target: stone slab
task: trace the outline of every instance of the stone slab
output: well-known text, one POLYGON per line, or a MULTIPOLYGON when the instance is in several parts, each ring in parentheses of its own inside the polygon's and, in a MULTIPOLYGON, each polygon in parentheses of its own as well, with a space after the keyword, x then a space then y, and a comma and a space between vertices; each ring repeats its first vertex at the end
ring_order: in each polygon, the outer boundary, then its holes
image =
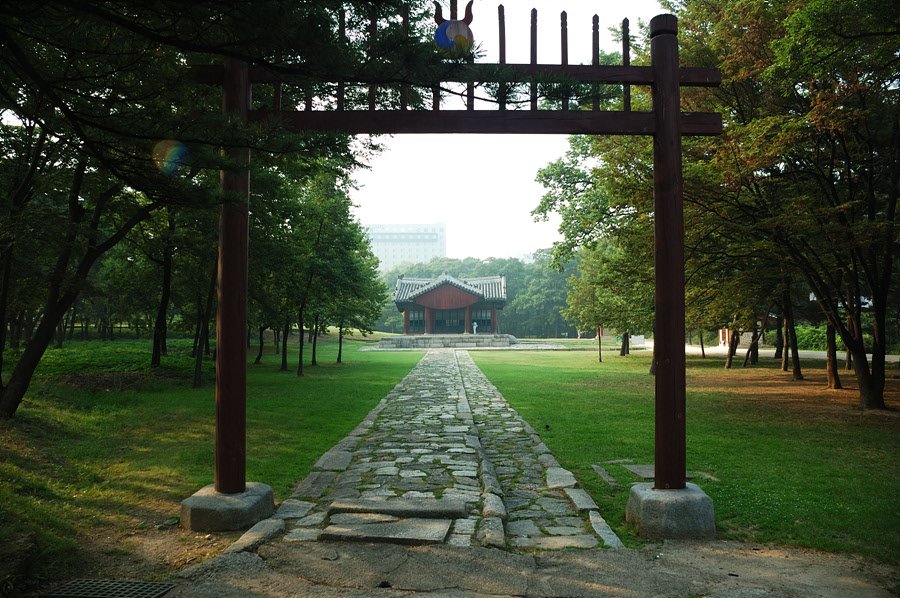
POLYGON ((596 537, 588 535, 572 535, 570 536, 553 536, 531 537, 516 537, 511 540, 512 545, 519 548, 528 548, 546 550, 558 550, 568 548, 577 548, 586 549, 595 547, 600 543, 596 537))
POLYGON ((624 545, 602 516, 596 511, 589 511, 591 525, 594 530, 608 548, 615 549, 624 548, 624 545))
POLYGON ((696 484, 688 483, 684 489, 655 490, 650 482, 633 485, 626 506, 626 520, 636 525, 640 536, 652 539, 714 539, 716 533, 712 500, 696 484))
POLYGON ((323 471, 313 471, 297 486, 292 494, 292 497, 315 498, 321 497, 325 490, 333 481, 337 475, 337 472, 323 471))
POLYGON ((328 510, 329 514, 338 513, 378 513, 402 517, 427 518, 458 518, 465 517, 467 513, 465 502, 461 500, 449 498, 435 499, 408 499, 398 498, 389 500, 345 499, 333 501, 328 510))
POLYGON ((577 488, 571 488, 565 487, 564 491, 568 496, 577 510, 582 511, 587 511, 600 509, 592 498, 585 490, 577 488))
POLYGON ((283 537, 283 541, 288 542, 309 542, 318 540, 321 534, 321 530, 317 528, 298 528, 289 532, 283 537))
POLYGON ((253 550, 269 539, 270 539, 285 530, 285 523, 283 519, 269 518, 271 519, 265 519, 257 523, 246 532, 236 541, 226 548, 224 552, 229 553, 247 551, 253 550))
POLYGON ((350 464, 352 460, 352 453, 348 451, 338 450, 332 449, 323 454, 315 463, 313 468, 318 470, 339 471, 345 470, 350 464))
POLYGON ((313 503, 296 499, 285 499, 281 504, 273 517, 279 519, 299 519, 305 517, 315 505, 313 503))
POLYGON ((477 537, 480 544, 484 546, 499 548, 504 548, 506 543, 503 521, 497 517, 486 517, 481 520, 478 531, 477 537))
POLYGON ((549 467, 546 472, 546 479, 547 487, 552 489, 559 488, 573 487, 577 484, 575 477, 570 471, 560 467, 549 467))
POLYGON ((532 519, 523 519, 522 520, 508 521, 506 525, 507 533, 511 536, 541 536, 542 532, 534 522, 532 519))
POLYGON ((507 510, 501 497, 491 493, 486 493, 484 496, 484 503, 482 513, 484 517, 498 517, 504 521, 507 517, 507 510))
POLYGON ((275 509, 273 492, 271 487, 261 483, 247 482, 245 492, 232 494, 218 493, 212 483, 181 502, 180 520, 183 527, 195 531, 229 531, 245 529, 272 515, 275 509))
POLYGON ((320 540, 356 541, 365 542, 386 542, 400 544, 417 545, 443 542, 447 536, 452 523, 451 519, 428 519, 408 518, 390 522, 349 525, 328 525, 319 537, 320 540))
MULTIPOLYGON (((653 480, 655 477, 655 468, 654 464, 623 464, 623 467, 631 472, 638 477, 647 480, 653 480)), ((693 475, 685 475, 687 480, 693 479, 693 475)))
POLYGON ((599 465, 594 464, 591 466, 595 473, 596 473, 611 487, 617 487, 617 482, 614 477, 609 474, 606 469, 599 465))
POLYGON ((392 522, 396 521, 400 518, 394 516, 377 513, 336 513, 329 518, 329 524, 342 525, 355 525, 392 522))

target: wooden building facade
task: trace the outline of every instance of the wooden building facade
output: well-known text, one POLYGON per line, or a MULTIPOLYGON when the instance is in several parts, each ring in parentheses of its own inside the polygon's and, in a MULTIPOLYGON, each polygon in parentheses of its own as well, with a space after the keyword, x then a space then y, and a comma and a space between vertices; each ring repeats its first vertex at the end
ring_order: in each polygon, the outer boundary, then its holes
POLYGON ((404 335, 438 334, 500 333, 499 313, 507 302, 506 280, 504 275, 477 278, 461 279, 445 274, 437 278, 399 278, 395 286, 394 301, 398 310, 404 314, 404 335))

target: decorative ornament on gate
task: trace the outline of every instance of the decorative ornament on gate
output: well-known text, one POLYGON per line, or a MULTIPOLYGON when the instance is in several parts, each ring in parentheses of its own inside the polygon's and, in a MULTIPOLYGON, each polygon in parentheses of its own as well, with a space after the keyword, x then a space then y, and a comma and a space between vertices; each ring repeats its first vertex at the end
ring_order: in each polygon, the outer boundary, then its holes
POLYGON ((470 0, 466 6, 464 19, 460 20, 443 18, 441 5, 435 1, 435 22, 439 25, 433 38, 440 53, 446 57, 455 59, 465 57, 469 55, 474 45, 474 38, 469 26, 473 20, 472 7, 474 0, 470 0))

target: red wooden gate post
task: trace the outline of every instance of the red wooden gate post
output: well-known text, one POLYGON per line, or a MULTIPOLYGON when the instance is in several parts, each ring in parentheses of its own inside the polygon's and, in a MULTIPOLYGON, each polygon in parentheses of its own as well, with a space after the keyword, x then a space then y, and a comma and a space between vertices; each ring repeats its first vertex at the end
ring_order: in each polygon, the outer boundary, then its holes
POLYGON ((654 72, 653 103, 656 130, 653 145, 654 169, 655 257, 655 324, 654 341, 656 365, 655 392, 655 489, 684 489, 686 480, 685 371, 685 325, 682 175, 679 68, 676 16, 666 14, 654 17, 650 23, 651 49, 651 64, 654 72))
MULTIPOLYGON (((248 279, 248 259, 249 149, 232 147, 225 150, 226 156, 238 166, 221 172, 221 186, 225 200, 220 212, 216 337, 216 421, 215 444, 215 488, 218 492, 230 494, 245 492, 246 487, 245 468, 247 305, 248 279)), ((246 121, 250 102, 250 88, 247 63, 227 58, 224 64, 224 112, 246 121)))

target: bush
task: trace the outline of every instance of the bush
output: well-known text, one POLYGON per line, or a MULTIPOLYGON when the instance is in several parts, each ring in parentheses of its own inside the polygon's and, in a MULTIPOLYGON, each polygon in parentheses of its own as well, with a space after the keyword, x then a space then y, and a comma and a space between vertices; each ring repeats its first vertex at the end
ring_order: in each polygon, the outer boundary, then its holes
POLYGON ((827 346, 826 325, 823 324, 814 326, 807 324, 797 324, 796 331, 798 349, 804 350, 827 351, 827 346))

